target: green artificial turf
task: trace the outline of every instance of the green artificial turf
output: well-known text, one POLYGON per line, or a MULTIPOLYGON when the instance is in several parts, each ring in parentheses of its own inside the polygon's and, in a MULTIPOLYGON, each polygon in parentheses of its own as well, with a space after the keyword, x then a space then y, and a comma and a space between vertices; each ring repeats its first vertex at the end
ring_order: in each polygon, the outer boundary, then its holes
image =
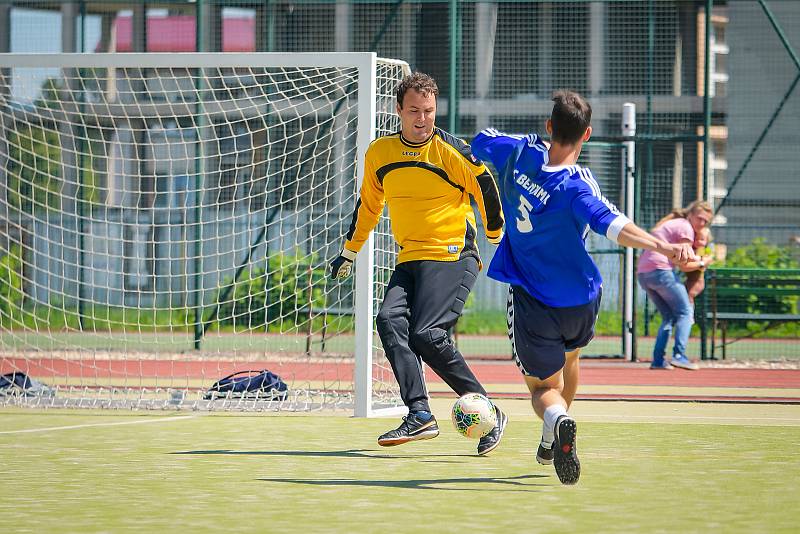
POLYGON ((770 406, 758 407, 739 423, 740 406, 719 404, 708 416, 684 419, 659 416, 658 410, 679 415, 688 404, 652 405, 621 403, 594 403, 615 422, 578 414, 578 449, 583 468, 580 482, 571 488, 560 485, 552 467, 535 464, 534 453, 540 427, 522 401, 512 401, 511 419, 501 446, 487 458, 474 455, 475 442, 457 435, 447 419, 447 405, 438 400, 436 412, 442 432, 437 439, 391 448, 378 447, 375 438, 399 422, 397 418, 359 419, 334 415, 228 414, 47 411, 0 409, 0 459, 4 480, 0 501, 4 528, 11 532, 514 532, 794 532, 800 520, 796 483, 800 478, 800 407, 781 407, 781 417, 769 418, 770 406))

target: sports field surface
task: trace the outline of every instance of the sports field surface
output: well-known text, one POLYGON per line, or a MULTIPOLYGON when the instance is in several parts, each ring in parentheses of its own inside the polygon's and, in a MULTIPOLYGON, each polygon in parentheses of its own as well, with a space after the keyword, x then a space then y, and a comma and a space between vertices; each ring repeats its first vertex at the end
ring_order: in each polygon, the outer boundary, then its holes
POLYGON ((800 473, 800 406, 793 404, 745 404, 576 401, 572 411, 578 422, 578 448, 583 468, 578 486, 561 486, 551 466, 539 466, 533 457, 540 429, 527 401, 505 398, 498 402, 511 418, 502 445, 486 458, 474 454, 475 442, 457 435, 448 420, 451 398, 436 398, 432 405, 443 433, 436 439, 392 448, 379 448, 375 437, 398 423, 398 418, 355 419, 343 414, 208 414, 188 412, 75 411, 8 408, 0 409, 0 460, 6 482, 0 496, 4 531, 16 532, 584 532, 796 532, 800 519, 797 490, 800 473))

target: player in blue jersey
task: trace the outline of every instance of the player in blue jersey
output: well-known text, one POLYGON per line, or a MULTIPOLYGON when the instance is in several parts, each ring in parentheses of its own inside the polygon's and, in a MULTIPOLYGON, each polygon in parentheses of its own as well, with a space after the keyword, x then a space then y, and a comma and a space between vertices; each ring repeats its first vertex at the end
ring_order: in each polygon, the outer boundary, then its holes
POLYGON ((576 164, 583 145, 591 135, 591 107, 579 93, 559 90, 553 97, 554 105, 546 126, 552 144, 545 143, 537 134, 509 135, 490 129, 481 132, 472 142, 473 153, 483 160, 492 162, 498 171, 501 201, 506 223, 506 232, 490 264, 487 276, 509 284, 508 324, 513 356, 525 378, 535 412, 543 421, 542 439, 537 454, 538 463, 553 464, 561 483, 574 485, 579 479, 580 465, 575 448, 577 425, 567 412, 578 387, 580 349, 592 339, 602 291, 602 279, 599 271, 586 250, 585 239, 590 229, 624 246, 658 251, 680 265, 695 257, 690 244, 670 244, 656 238, 634 224, 603 196, 597 182, 589 169, 576 164))

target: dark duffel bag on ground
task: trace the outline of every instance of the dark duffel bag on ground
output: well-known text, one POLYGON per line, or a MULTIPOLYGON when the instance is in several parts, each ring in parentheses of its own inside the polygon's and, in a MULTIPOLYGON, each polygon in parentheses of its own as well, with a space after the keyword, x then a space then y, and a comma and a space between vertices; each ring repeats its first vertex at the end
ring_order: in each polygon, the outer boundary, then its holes
POLYGON ((279 376, 267 370, 250 370, 246 371, 240 371, 227 376, 214 383, 204 395, 204 399, 245 398, 254 398, 266 400, 286 400, 288 393, 288 387, 279 376))
POLYGON ((19 371, 12 372, 0 375, 0 396, 39 396, 52 397, 56 393, 50 387, 34 379, 19 371))

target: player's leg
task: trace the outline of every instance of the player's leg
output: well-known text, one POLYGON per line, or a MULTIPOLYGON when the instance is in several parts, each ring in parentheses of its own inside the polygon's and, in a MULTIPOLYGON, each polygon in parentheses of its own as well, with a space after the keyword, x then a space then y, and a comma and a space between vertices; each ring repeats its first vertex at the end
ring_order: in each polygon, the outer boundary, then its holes
MULTIPOLYGON (((566 410, 568 411, 575 397, 577 391, 579 380, 580 363, 579 361, 580 349, 576 349, 565 353, 565 364, 562 373, 563 375, 561 396, 566 403, 566 410)), ((537 414, 543 420, 541 441, 537 449, 536 458, 538 463, 544 465, 549 465, 553 463, 553 456, 554 426, 553 422, 546 424, 543 414, 537 414)))
POLYGON ((519 287, 511 287, 508 314, 509 330, 514 358, 524 375, 526 384, 531 394, 531 400, 534 411, 543 421, 542 439, 537 450, 537 462, 544 464, 554 463, 559 478, 563 484, 575 484, 580 476, 580 465, 575 447, 576 441, 577 425, 568 413, 569 406, 574 399, 578 385, 580 348, 588 344, 594 334, 594 326, 600 303, 600 297, 585 305, 565 308, 556 308, 545 305, 519 287))
MULTIPOLYGON (((459 396, 469 393, 487 394, 449 335, 449 330, 461 316, 466 301, 477 278, 478 270, 477 258, 467 257, 454 262, 421 261, 415 272, 415 293, 411 308, 411 347, 459 396)), ((478 454, 483 455, 496 448, 500 441, 507 422, 505 414, 496 406, 498 418, 497 426, 479 441, 478 454)))
POLYGON ((480 393, 486 396, 486 392, 456 347, 448 332, 449 328, 454 325, 462 313, 465 302, 477 278, 478 267, 476 258, 469 257, 453 262, 423 261, 419 263, 415 272, 415 291, 411 305, 411 319, 410 346, 459 396, 469 393, 480 393))
POLYGON ((531 296, 522 287, 510 286, 507 311, 508 334, 511 341, 513 357, 524 377, 525 382, 530 392, 533 410, 542 421, 542 437, 536 455, 537 461, 542 464, 553 464, 554 429, 558 416, 567 415, 568 403, 562 394, 564 387, 565 345, 553 309, 543 304, 531 296))
POLYGON ((398 382, 402 400, 409 410, 409 414, 398 427, 380 436, 377 442, 383 446, 399 445, 406 442, 436 437, 439 433, 436 421, 430 412, 424 379, 421 359, 409 348, 409 334, 410 314, 409 303, 414 291, 413 265, 402 264, 397 267, 390 279, 381 308, 376 319, 377 330, 388 359, 398 382))
POLYGON ((577 426, 575 421, 568 413, 568 404, 563 395, 564 385, 564 372, 562 370, 544 380, 529 376, 525 376, 525 382, 531 394, 532 404, 535 412, 543 421, 543 436, 537 451, 537 462, 547 465, 553 463, 560 481, 564 484, 576 484, 580 476, 580 465, 576 448, 577 426))
MULTIPOLYGON (((564 363, 561 395, 566 403, 566 409, 569 410, 577 392, 580 373, 580 351, 594 338, 596 321, 599 313, 602 296, 602 289, 593 302, 578 307, 558 308, 552 310, 557 319, 566 350, 564 363)), ((555 463, 556 471, 562 483, 571 484, 577 482, 580 472, 580 466, 575 447, 577 424, 567 415, 561 413, 560 407, 544 409, 543 426, 543 437, 537 451, 537 461, 542 464, 555 463)))
POLYGON ((553 375, 544 380, 538 378, 534 376, 524 376, 525 382, 531 394, 531 401, 534 411, 539 418, 545 420, 547 415, 547 410, 553 406, 560 406, 564 411, 560 413, 566 413, 568 408, 568 401, 563 397, 564 381, 563 369, 557 372, 553 375))
MULTIPOLYGON (((568 412, 575 397, 579 383, 580 369, 580 355, 581 349, 579 348, 565 353, 565 362, 563 370, 563 375, 561 396, 566 403, 566 408, 568 412)), ((552 418, 546 423, 544 417, 540 415, 543 420, 542 438, 538 447, 536 456, 537 462, 543 465, 548 465, 552 464, 554 455, 553 451, 554 431, 554 424, 552 424, 552 418)), ((582 346, 589 344, 587 340, 582 346)))
POLYGON ((567 410, 571 406, 577 392, 580 374, 580 351, 589 344, 595 335, 595 325, 599 314, 602 297, 602 287, 595 300, 583 306, 566 308, 559 308, 555 311, 564 340, 565 350, 565 363, 563 369, 564 383, 562 394, 567 403, 567 410))
POLYGON ((564 385, 562 395, 567 404, 567 410, 571 406, 576 394, 579 382, 580 370, 580 363, 579 358, 581 349, 577 349, 565 353, 565 364, 563 370, 563 377, 564 385))

